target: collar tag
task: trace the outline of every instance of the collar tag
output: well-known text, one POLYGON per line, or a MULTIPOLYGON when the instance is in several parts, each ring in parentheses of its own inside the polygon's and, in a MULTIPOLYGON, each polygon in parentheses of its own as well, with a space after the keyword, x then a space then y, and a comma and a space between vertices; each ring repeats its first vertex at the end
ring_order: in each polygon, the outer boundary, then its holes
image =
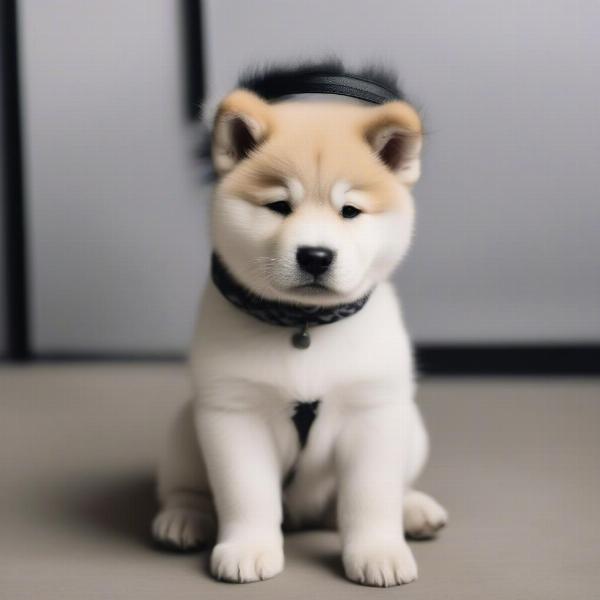
POLYGON ((306 323, 301 330, 293 334, 291 338, 291 342, 294 347, 298 349, 306 349, 310 346, 311 342, 310 336, 308 330, 308 326, 306 323))

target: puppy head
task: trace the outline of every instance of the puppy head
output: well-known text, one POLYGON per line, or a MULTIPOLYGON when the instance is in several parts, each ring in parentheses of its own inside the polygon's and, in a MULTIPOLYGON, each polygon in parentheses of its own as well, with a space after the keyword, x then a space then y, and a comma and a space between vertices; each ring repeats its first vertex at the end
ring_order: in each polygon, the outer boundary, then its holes
POLYGON ((291 101, 268 103, 249 91, 237 90, 222 101, 214 123, 212 148, 213 162, 220 178, 215 188, 212 216, 212 228, 214 247, 234 276, 248 288, 266 298, 305 304, 331 305, 359 299, 378 282, 387 277, 408 250, 415 216, 411 191, 420 174, 421 123, 415 110, 405 102, 395 101, 374 108, 342 102, 291 101))

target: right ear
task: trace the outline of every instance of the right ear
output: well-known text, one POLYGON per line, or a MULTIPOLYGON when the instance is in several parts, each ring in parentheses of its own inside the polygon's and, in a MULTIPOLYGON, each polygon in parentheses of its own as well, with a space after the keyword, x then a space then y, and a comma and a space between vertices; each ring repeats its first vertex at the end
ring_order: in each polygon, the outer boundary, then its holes
POLYGON ((270 129, 270 109, 269 104, 250 91, 240 89, 233 92, 220 103, 214 122, 212 141, 212 157, 215 170, 221 176, 232 170, 239 162, 245 158, 266 139, 270 129))
POLYGON ((419 116, 413 107, 403 101, 393 101, 375 108, 371 108, 366 126, 366 138, 375 153, 381 161, 387 167, 395 174, 401 182, 410 187, 416 183, 420 175, 420 154, 422 142, 422 128, 419 116))

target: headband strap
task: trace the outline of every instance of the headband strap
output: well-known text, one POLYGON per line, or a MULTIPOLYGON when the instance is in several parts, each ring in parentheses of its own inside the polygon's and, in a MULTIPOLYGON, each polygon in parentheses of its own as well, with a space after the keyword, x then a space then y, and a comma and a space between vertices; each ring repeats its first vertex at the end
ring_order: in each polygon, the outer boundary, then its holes
POLYGON ((263 82, 253 89, 258 95, 268 100, 278 99, 287 96, 302 94, 331 94, 349 97, 374 104, 381 104, 399 99, 398 94, 384 86, 371 80, 355 76, 323 73, 299 74, 281 75, 263 82))

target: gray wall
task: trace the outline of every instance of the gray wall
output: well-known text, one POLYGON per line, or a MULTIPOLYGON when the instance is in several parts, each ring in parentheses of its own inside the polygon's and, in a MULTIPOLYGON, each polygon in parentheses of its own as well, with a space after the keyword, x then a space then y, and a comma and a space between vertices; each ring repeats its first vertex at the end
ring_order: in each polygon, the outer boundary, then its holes
POLYGON ((376 0, 361 2, 306 0, 261 0, 248 3, 224 0, 210 2, 209 22, 211 79, 217 92, 225 91, 241 64, 330 51, 339 53, 358 65, 373 56, 396 66, 410 96, 422 107, 429 134, 427 138, 423 181, 416 189, 419 213, 417 236, 410 260, 399 274, 398 282, 411 328, 421 341, 599 340, 600 336, 600 203, 598 179, 600 156, 600 123, 598 98, 600 94, 600 2, 553 0, 538 2, 515 0, 402 1, 376 0))
POLYGON ((32 339, 37 352, 165 352, 180 351, 190 339, 195 307, 204 275, 207 255, 205 219, 206 193, 200 185, 191 151, 192 143, 182 104, 178 1, 164 0, 96 0, 88 3, 75 0, 23 0, 21 25, 24 42, 23 55, 29 177, 30 250, 32 285, 32 339))
MULTIPOLYGON (((544 2, 458 0, 454 2, 306 0, 205 1, 210 93, 217 96, 229 89, 240 67, 259 61, 337 52, 353 63, 379 58, 398 68, 410 96, 422 107, 428 134, 423 182, 416 189, 419 217, 415 248, 397 278, 410 328, 420 342, 580 341, 600 339, 599 209, 597 176, 600 142, 597 98, 600 91, 600 4, 587 1, 548 0, 544 2)), ((172 351, 184 348, 189 339, 195 304, 207 265, 205 210, 208 192, 200 186, 190 151, 192 132, 182 115, 177 1, 97 0, 93 2, 22 0, 27 138, 34 346, 39 351, 172 351)))

